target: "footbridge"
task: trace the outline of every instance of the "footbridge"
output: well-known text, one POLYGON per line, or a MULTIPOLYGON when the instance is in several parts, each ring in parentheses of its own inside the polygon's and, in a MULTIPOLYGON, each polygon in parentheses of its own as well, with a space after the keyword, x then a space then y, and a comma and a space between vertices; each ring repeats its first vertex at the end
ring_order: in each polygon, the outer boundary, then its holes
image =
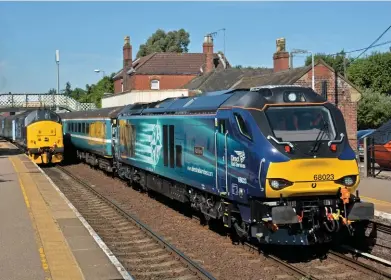
POLYGON ((96 109, 96 105, 93 103, 83 103, 79 102, 71 97, 61 94, 34 94, 30 93, 16 94, 6 94, 0 94, 0 111, 5 112, 11 112, 22 111, 27 109, 40 108, 51 108, 53 109, 57 107, 59 110, 74 111, 89 110, 96 109))

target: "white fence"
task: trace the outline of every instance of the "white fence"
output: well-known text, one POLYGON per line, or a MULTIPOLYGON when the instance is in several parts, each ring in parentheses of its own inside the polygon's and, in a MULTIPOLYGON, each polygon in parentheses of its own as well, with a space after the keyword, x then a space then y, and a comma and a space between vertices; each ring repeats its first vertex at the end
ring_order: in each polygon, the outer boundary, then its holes
POLYGON ((176 97, 189 96, 189 90, 185 89, 176 89, 172 90, 132 90, 134 91, 124 93, 107 95, 102 98, 102 108, 114 107, 119 106, 137 103, 140 102, 152 102, 161 100, 172 97, 176 97))
POLYGON ((89 110, 96 109, 96 105, 93 103, 81 103, 70 97, 65 95, 57 94, 0 94, 0 110, 2 109, 17 108, 15 109, 28 108, 52 108, 57 107, 71 111, 89 110))

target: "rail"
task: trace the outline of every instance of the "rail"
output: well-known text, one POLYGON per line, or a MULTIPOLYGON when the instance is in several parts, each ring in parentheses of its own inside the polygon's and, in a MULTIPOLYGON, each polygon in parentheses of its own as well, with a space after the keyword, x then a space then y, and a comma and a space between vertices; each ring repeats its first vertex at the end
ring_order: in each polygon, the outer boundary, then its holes
POLYGON ((88 184, 62 167, 58 165, 55 167, 70 177, 78 183, 87 189, 92 193, 104 201, 124 217, 130 221, 135 224, 150 237, 161 245, 167 250, 171 253, 179 257, 179 260, 189 268, 192 272, 198 276, 203 279, 212 280, 216 280, 210 273, 201 267, 195 262, 190 259, 183 253, 167 242, 160 236, 151 230, 148 226, 143 223, 137 218, 129 213, 125 211, 116 203, 110 199, 100 193, 88 184))
POLYGON ((93 103, 83 103, 79 102, 71 97, 61 94, 0 94, 0 109, 16 110, 21 110, 27 108, 44 108, 42 107, 51 108, 58 107, 70 111, 74 111, 89 110, 96 109, 96 105, 93 103))

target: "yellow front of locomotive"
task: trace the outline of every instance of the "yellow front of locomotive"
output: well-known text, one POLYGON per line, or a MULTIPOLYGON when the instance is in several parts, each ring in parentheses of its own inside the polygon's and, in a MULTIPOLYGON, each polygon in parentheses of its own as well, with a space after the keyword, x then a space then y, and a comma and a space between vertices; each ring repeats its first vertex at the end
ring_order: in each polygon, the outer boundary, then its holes
POLYGON ((41 121, 35 122, 27 126, 26 131, 27 139, 26 139, 28 155, 32 161, 33 161, 37 164, 60 163, 63 159, 63 155, 64 149, 63 140, 62 125, 58 122, 47 120, 43 120, 41 121))

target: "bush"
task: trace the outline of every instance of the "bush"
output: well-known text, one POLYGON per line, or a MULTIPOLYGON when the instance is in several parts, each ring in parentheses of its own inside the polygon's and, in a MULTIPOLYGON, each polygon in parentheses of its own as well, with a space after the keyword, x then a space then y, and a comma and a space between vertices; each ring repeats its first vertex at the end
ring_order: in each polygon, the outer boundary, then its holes
POLYGON ((367 90, 362 93, 362 96, 358 104, 358 129, 360 130, 370 128, 377 128, 387 121, 391 119, 391 96, 377 92, 374 92, 370 90, 367 90))

